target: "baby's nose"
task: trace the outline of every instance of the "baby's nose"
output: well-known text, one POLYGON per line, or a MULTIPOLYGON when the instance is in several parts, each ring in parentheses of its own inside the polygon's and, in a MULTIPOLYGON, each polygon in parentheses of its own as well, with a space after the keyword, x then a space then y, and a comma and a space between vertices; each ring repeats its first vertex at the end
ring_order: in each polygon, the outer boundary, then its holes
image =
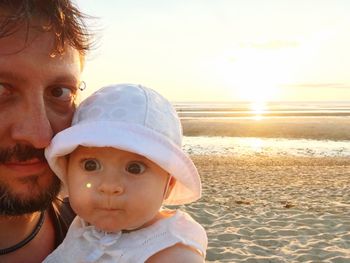
POLYGON ((124 192, 124 188, 120 182, 112 182, 114 183, 108 182, 104 182, 99 185, 98 190, 100 193, 108 195, 119 195, 123 193, 124 192))

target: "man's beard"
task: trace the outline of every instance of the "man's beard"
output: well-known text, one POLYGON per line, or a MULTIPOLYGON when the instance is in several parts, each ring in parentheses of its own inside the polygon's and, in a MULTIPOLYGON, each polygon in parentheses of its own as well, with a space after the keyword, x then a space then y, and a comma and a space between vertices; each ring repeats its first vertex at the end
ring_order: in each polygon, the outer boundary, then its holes
MULTIPOLYGON (((22 198, 14 193, 10 187, 0 180, 0 215, 16 216, 47 209, 60 191, 61 182, 56 176, 52 175, 52 180, 49 186, 44 189, 38 184, 38 177, 35 176, 24 179, 28 185, 32 185, 30 189, 33 189, 31 197, 22 198)), ((7 149, 0 149, 0 164, 2 164, 12 160, 24 161, 36 158, 40 160, 45 160, 44 153, 44 149, 36 149, 32 147, 18 144, 15 147, 7 149)))

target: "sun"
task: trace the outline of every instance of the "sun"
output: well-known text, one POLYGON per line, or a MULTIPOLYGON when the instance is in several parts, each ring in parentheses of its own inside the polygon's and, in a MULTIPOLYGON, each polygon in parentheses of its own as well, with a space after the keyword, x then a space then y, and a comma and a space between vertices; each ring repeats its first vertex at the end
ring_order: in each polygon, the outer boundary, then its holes
POLYGON ((240 99, 253 102, 265 102, 273 99, 277 99, 280 91, 280 87, 279 84, 286 79, 285 73, 279 64, 276 55, 270 52, 262 51, 258 52, 249 51, 251 52, 244 52, 239 60, 238 59, 233 68, 235 73, 232 77, 232 83, 236 92, 240 99))
POLYGON ((237 100, 249 101, 255 108, 260 107, 270 101, 279 99, 282 92, 282 88, 283 84, 288 83, 290 79, 290 72, 288 68, 288 53, 274 50, 263 50, 248 48, 247 49, 243 49, 233 55, 233 59, 228 60, 220 65, 222 74, 225 80, 225 83, 232 93, 232 97, 237 100))

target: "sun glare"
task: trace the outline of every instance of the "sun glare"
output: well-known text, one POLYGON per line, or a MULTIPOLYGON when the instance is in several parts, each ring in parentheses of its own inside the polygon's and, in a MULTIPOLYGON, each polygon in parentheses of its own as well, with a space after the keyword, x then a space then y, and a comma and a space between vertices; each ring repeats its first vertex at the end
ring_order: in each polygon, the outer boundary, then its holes
POLYGON ((260 111, 263 109, 267 102, 279 99, 282 92, 282 84, 289 83, 290 75, 290 71, 288 68, 288 64, 287 62, 290 56, 287 51, 258 49, 250 48, 242 48, 237 52, 231 55, 231 59, 227 58, 225 62, 222 60, 219 66, 221 73, 224 79, 224 83, 231 89, 233 98, 250 102, 252 105, 253 110, 260 111))
POLYGON ((235 70, 237 74, 233 80, 234 87, 241 99, 250 101, 256 103, 263 103, 278 97, 279 89, 279 84, 282 80, 283 73, 279 67, 278 58, 276 58, 276 54, 270 52, 256 51, 251 51, 249 52, 243 52, 240 59, 235 64, 235 70))
POLYGON ((263 147, 263 140, 259 138, 250 138, 252 139, 248 140, 248 143, 251 148, 254 152, 261 152, 263 147))
POLYGON ((259 120, 263 119, 263 114, 266 112, 267 108, 266 103, 262 101, 253 101, 255 102, 251 102, 250 107, 251 110, 254 115, 254 120, 259 120))

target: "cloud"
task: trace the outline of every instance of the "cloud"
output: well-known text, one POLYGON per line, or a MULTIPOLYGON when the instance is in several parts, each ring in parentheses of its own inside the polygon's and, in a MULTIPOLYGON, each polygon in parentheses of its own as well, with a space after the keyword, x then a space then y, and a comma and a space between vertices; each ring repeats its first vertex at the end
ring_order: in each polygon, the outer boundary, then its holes
POLYGON ((299 43, 296 41, 275 40, 273 40, 271 41, 262 42, 258 42, 244 43, 241 45, 246 48, 265 49, 274 49, 291 48, 295 48, 299 46, 299 43))
POLYGON ((342 83, 298 83, 294 84, 287 84, 283 85, 283 87, 300 88, 323 88, 342 89, 350 89, 350 84, 342 83))

